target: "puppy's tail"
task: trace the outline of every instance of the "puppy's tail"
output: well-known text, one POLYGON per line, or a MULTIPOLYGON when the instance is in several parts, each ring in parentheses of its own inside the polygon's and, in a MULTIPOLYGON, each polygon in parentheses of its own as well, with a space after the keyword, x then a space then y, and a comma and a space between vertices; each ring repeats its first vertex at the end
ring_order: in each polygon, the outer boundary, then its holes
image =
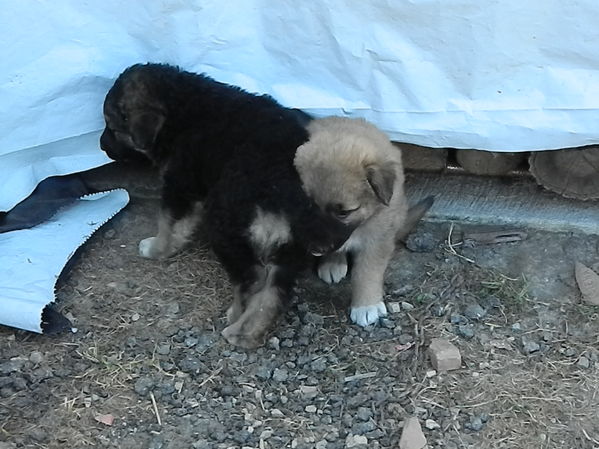
POLYGON ((404 224, 400 229, 396 235, 396 241, 406 242, 405 241, 406 238, 415 227, 425 214, 432 206, 434 202, 434 196, 429 196, 409 208, 407 214, 404 224))

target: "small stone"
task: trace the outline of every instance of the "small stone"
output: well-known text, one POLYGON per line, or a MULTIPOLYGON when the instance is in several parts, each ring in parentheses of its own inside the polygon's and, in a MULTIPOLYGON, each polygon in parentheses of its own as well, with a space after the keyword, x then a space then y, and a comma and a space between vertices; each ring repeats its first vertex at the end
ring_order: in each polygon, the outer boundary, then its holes
POLYGON ((387 309, 390 314, 394 314, 402 312, 401 311, 401 306, 399 302, 390 302, 388 303, 387 304, 387 309))
POLYGON ((515 332, 520 332, 522 330, 521 327, 521 323, 517 322, 513 324, 512 323, 511 330, 515 332))
POLYGON ((185 346, 189 348, 193 347, 198 344, 198 338, 192 337, 187 337, 184 341, 185 346))
POLYGON ((163 355, 168 355, 170 352, 171 348, 170 344, 163 344, 159 346, 158 346, 157 350, 158 354, 163 355))
POLYGON ((301 385, 299 389, 301 393, 305 398, 310 399, 315 398, 318 394, 318 388, 315 386, 301 385))
POLYGON ((275 369, 272 377, 274 381, 280 382, 286 382, 289 376, 288 370, 284 369, 281 369, 277 368, 278 369, 275 369))
POLYGON ((408 302, 402 301, 401 304, 401 309, 405 311, 411 311, 414 309, 414 305, 408 302))
POLYGON ((468 325, 459 325, 457 330, 457 334, 462 337, 466 339, 470 339, 474 337, 474 330, 472 326, 468 325))
POLYGON ((429 252, 433 251, 435 247, 437 242, 434 236, 429 232, 422 232, 420 233, 416 233, 410 234, 406 240, 405 244, 408 249, 413 252, 429 252))
POLYGON ((479 431, 483 428, 484 424, 479 416, 471 416, 469 422, 465 424, 465 427, 471 430, 475 431, 479 431))
POLYGON ((564 351, 564 355, 565 355, 568 357, 572 357, 577 355, 577 351, 573 348, 568 348, 564 351))
POLYGON ((590 363, 589 359, 583 356, 581 356, 578 361, 577 363, 577 367, 578 366, 585 369, 590 367, 590 363))
POLYGON ((527 354, 529 354, 537 352, 540 350, 540 345, 536 342, 532 340, 530 340, 524 337, 522 337, 522 343, 523 351, 527 354))
POLYGON ((140 395, 144 396, 148 394, 150 390, 154 387, 155 383, 154 383, 153 379, 152 379, 148 377, 142 377, 137 380, 134 387, 135 391, 140 395))
POLYGON ((474 320, 479 320, 483 318, 487 313, 486 310, 482 308, 479 304, 476 303, 468 305, 464 311, 464 315, 468 318, 474 320))
POLYGON ((464 324, 468 322, 468 321, 466 317, 462 315, 456 313, 452 313, 450 317, 450 320, 451 324, 457 324, 455 325, 464 324))
POLYGON ((382 317, 384 318, 380 318, 379 322, 382 327, 388 329, 393 329, 396 327, 396 323, 392 320, 387 318, 382 317))
POLYGON ((140 318, 140 314, 138 313, 133 313, 131 316, 131 321, 135 322, 139 320, 140 318))
POLYGON ((260 366, 256 371, 256 375, 259 379, 263 380, 267 380, 271 378, 272 373, 270 369, 269 368, 264 366, 260 366))
POLYGON ((320 357, 312 362, 310 366, 313 371, 317 372, 321 372, 325 371, 327 366, 326 362, 326 358, 320 357))
POLYGON ((317 442, 315 446, 315 449, 326 449, 328 444, 326 440, 321 440, 317 442))
POLYGON ((345 449, 367 447, 368 443, 368 439, 366 436, 360 435, 354 435, 350 433, 346 438, 345 443, 345 449))
POLYGON ((277 351, 280 350, 280 339, 275 336, 274 336, 270 338, 268 342, 269 347, 277 351))
POLYGON ((432 419, 427 419, 425 422, 425 427, 430 430, 433 430, 438 429, 441 427, 437 422, 432 419))
POLYGON ((398 339, 398 340, 401 345, 405 345, 413 342, 414 341, 414 337, 412 335, 408 334, 401 334, 398 339))
POLYGON ((115 237, 116 233, 117 232, 113 229, 108 229, 104 234, 104 238, 108 239, 112 239, 115 237))
POLYGON ((282 418, 285 416, 282 411, 276 408, 270 411, 271 416, 274 418, 282 418))
POLYGON ((366 407, 359 407, 357 412, 356 414, 357 418, 361 420, 362 421, 368 421, 372 416, 372 410, 366 407))
POLYGON ((180 310, 180 306, 177 302, 173 302, 167 306, 166 311, 168 315, 176 315, 180 310))
POLYGON ((313 405, 309 405, 305 407, 305 411, 308 413, 316 413, 317 409, 317 407, 313 405))
POLYGON ((37 364, 41 363, 44 359, 43 354, 40 352, 38 351, 34 351, 30 354, 29 359, 32 363, 37 364))
POLYGON ((440 338, 433 338, 429 347, 428 351, 433 367, 438 371, 447 371, 461 368, 461 355, 459 349, 454 345, 448 341, 440 338))
POLYGON ((418 418, 414 417, 410 417, 405 421, 399 444, 399 449, 422 449, 426 447, 427 441, 422 431, 418 418))

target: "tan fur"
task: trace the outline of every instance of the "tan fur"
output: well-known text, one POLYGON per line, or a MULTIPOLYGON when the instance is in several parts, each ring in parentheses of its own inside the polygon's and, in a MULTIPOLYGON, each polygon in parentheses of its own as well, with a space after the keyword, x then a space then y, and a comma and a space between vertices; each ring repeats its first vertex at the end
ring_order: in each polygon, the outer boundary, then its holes
POLYGON ((274 213, 264 212, 261 208, 257 207, 256 211, 256 215, 249 229, 250 239, 258 254, 261 254, 264 259, 270 255, 267 253, 280 246, 289 242, 292 238, 290 225, 286 219, 282 216, 274 213))
POLYGON ((239 287, 235 287, 234 301, 228 311, 227 316, 229 324, 222 332, 223 337, 231 344, 249 349, 263 345, 266 334, 273 324, 282 307, 281 293, 277 287, 272 284, 276 272, 276 268, 268 266, 264 268, 266 276, 263 283, 252 288, 247 294, 247 298, 242 298, 239 287))
MULTIPOLYGON (((361 119, 352 119, 337 117, 314 120, 309 126, 310 140, 298 149, 295 159, 295 165, 300 175, 304 189, 323 210, 354 210, 345 217, 338 217, 342 222, 357 227, 339 252, 351 252, 355 254, 352 272, 352 319, 362 325, 371 324, 384 314, 383 297, 383 279, 385 271, 395 249, 396 236, 403 226, 407 211, 407 205, 404 193, 404 178, 401 154, 391 143, 385 134, 369 123, 361 119)), ((324 263, 334 264, 347 263, 337 253, 323 259, 324 263)))

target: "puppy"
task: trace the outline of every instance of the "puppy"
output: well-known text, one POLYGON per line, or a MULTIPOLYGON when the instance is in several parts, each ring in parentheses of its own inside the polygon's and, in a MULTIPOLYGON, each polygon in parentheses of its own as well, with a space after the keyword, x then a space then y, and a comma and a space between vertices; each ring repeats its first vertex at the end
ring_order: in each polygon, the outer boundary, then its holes
POLYGON ((322 257, 318 270, 319 277, 327 283, 336 283, 346 276, 348 269, 347 252, 353 255, 353 266, 351 274, 352 297, 350 319, 362 327, 378 322, 379 318, 386 315, 383 286, 384 274, 395 249, 396 240, 406 224, 407 206, 404 190, 404 176, 400 151, 393 147, 387 136, 373 125, 361 119, 352 119, 336 117, 313 120, 308 126, 310 139, 298 148, 294 163, 300 175, 304 191, 315 201, 323 212, 327 213, 352 230, 350 237, 339 250, 322 257))
POLYGON ((142 256, 152 258, 167 258, 185 246, 201 219, 212 247, 228 273, 233 285, 233 302, 227 313, 228 327, 223 330, 224 337, 233 344, 249 348, 261 345, 266 333, 285 304, 298 273, 310 265, 313 254, 325 254, 341 246, 351 233, 351 227, 325 213, 304 192, 298 173, 293 164, 296 149, 308 139, 307 123, 312 119, 302 112, 285 108, 269 97, 250 94, 236 87, 219 83, 206 76, 186 72, 166 64, 133 65, 122 73, 108 93, 104 105, 106 127, 100 139, 102 149, 114 160, 129 160, 138 154, 148 158, 159 168, 163 182, 158 234, 140 241, 139 251, 142 256))

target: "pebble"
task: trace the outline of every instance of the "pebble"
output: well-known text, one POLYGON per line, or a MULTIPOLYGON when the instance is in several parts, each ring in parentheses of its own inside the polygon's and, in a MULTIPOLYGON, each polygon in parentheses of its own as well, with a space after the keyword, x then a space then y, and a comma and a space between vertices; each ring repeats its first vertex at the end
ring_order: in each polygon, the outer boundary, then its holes
POLYGON ((401 309, 405 311, 412 311, 415 307, 411 303, 404 301, 402 301, 401 304, 401 309))
POLYGON ((277 368, 276 370, 275 368, 273 375, 272 374, 272 379, 278 382, 284 382, 288 380, 289 374, 288 370, 284 369, 281 369, 277 368))
POLYGON ((433 338, 428 349, 428 353, 431 359, 431 362, 436 371, 446 371, 458 369, 461 367, 461 355, 459 349, 449 341, 439 338, 433 338))
POLYGON ((310 365, 312 371, 318 372, 322 372, 326 370, 327 366, 326 359, 322 357, 313 361, 310 365))
POLYGON ((524 337, 522 337, 522 344, 523 350, 526 354, 530 354, 536 352, 540 350, 540 345, 536 342, 528 339, 524 337))
POLYGON ((408 249, 413 252, 430 252, 434 250, 436 245, 437 241, 433 235, 429 232, 422 232, 410 234, 406 240, 405 244, 408 249))
POLYGON ((189 348, 196 346, 198 343, 198 338, 192 337, 187 337, 184 341, 185 346, 189 348))
POLYGON ((134 388, 136 392, 140 395, 144 396, 148 394, 150 390, 154 387, 155 383, 154 383, 153 379, 152 379, 148 377, 140 377, 136 382, 134 388))
POLYGON ((412 335, 410 334, 401 334, 398 339, 399 343, 403 345, 408 344, 414 341, 414 339, 412 335))
POLYGON ((272 372, 269 368, 264 366, 260 366, 256 371, 256 375, 259 379, 263 380, 267 380, 271 378, 272 372))
POLYGON ((422 449, 426 447, 427 441, 422 431, 418 418, 414 417, 410 417, 405 421, 399 443, 399 449, 422 449))
POLYGON ((372 411, 370 408, 364 407, 359 407, 357 412, 356 414, 357 418, 361 420, 362 421, 368 421, 372 416, 372 411))
POLYGON ((465 428, 475 431, 479 431, 483 428, 484 424, 480 416, 471 416, 469 422, 464 425, 465 428))
POLYGON ((315 449, 326 449, 328 444, 329 443, 325 440, 321 440, 317 442, 315 446, 315 449))
POLYGON ((427 419, 425 422, 425 427, 430 430, 433 430, 438 429, 441 427, 437 422, 432 419, 427 419))
POLYGON ((44 359, 43 354, 40 352, 38 351, 34 351, 30 354, 29 359, 32 363, 37 364, 41 363, 44 359))
POLYGON ((308 413, 316 413, 317 409, 317 407, 313 405, 309 405, 305 407, 305 411, 308 413))
POLYGON ((318 387, 314 386, 302 385, 298 388, 303 396, 308 399, 312 399, 318 395, 318 387))
POLYGON ((521 327, 521 323, 517 322, 513 324, 512 323, 511 330, 515 332, 519 332, 523 329, 521 327))
POLYGON ((474 330, 472 326, 468 325, 459 325, 457 330, 457 334, 462 337, 468 339, 473 338, 474 336, 474 330))
POLYGON ((276 408, 275 408, 270 411, 271 416, 275 418, 282 418, 285 416, 283 412, 280 410, 276 408))
POLYGON ((390 314, 396 314, 401 312, 401 306, 399 302, 391 302, 387 303, 387 309, 390 314))
POLYGON ((171 348, 170 344, 163 344, 159 346, 158 346, 157 350, 158 354, 163 355, 168 355, 170 352, 171 348))
POLYGON ((450 320, 451 324, 457 324, 455 325, 464 324, 468 322, 468 321, 466 317, 462 315, 456 313, 452 313, 450 317, 450 320))
POLYGON ((583 356, 581 356, 578 361, 576 365, 582 368, 588 368, 590 367, 590 363, 589 359, 583 356))
POLYGON ((368 444, 368 439, 366 436, 360 435, 354 435, 350 433, 346 438, 345 443, 345 447, 346 449, 362 447, 362 446, 366 447, 368 444))
POLYGON ((464 315, 468 318, 474 320, 479 320, 483 318, 487 313, 486 310, 482 308, 479 304, 476 303, 468 305, 464 311, 464 315))
POLYGON ((273 336, 268 340, 268 344, 270 348, 276 350, 276 351, 280 350, 280 339, 275 336, 273 336))
POLYGON ((393 329, 397 326, 396 325, 395 321, 392 320, 387 318, 380 318, 379 322, 382 327, 388 329, 393 329))
POLYGON ((170 303, 167 307, 166 311, 168 315, 176 315, 180 310, 180 305, 176 302, 170 303))
POLYGON ((131 321, 135 322, 139 320, 140 318, 140 314, 138 313, 133 313, 131 316, 131 321))

